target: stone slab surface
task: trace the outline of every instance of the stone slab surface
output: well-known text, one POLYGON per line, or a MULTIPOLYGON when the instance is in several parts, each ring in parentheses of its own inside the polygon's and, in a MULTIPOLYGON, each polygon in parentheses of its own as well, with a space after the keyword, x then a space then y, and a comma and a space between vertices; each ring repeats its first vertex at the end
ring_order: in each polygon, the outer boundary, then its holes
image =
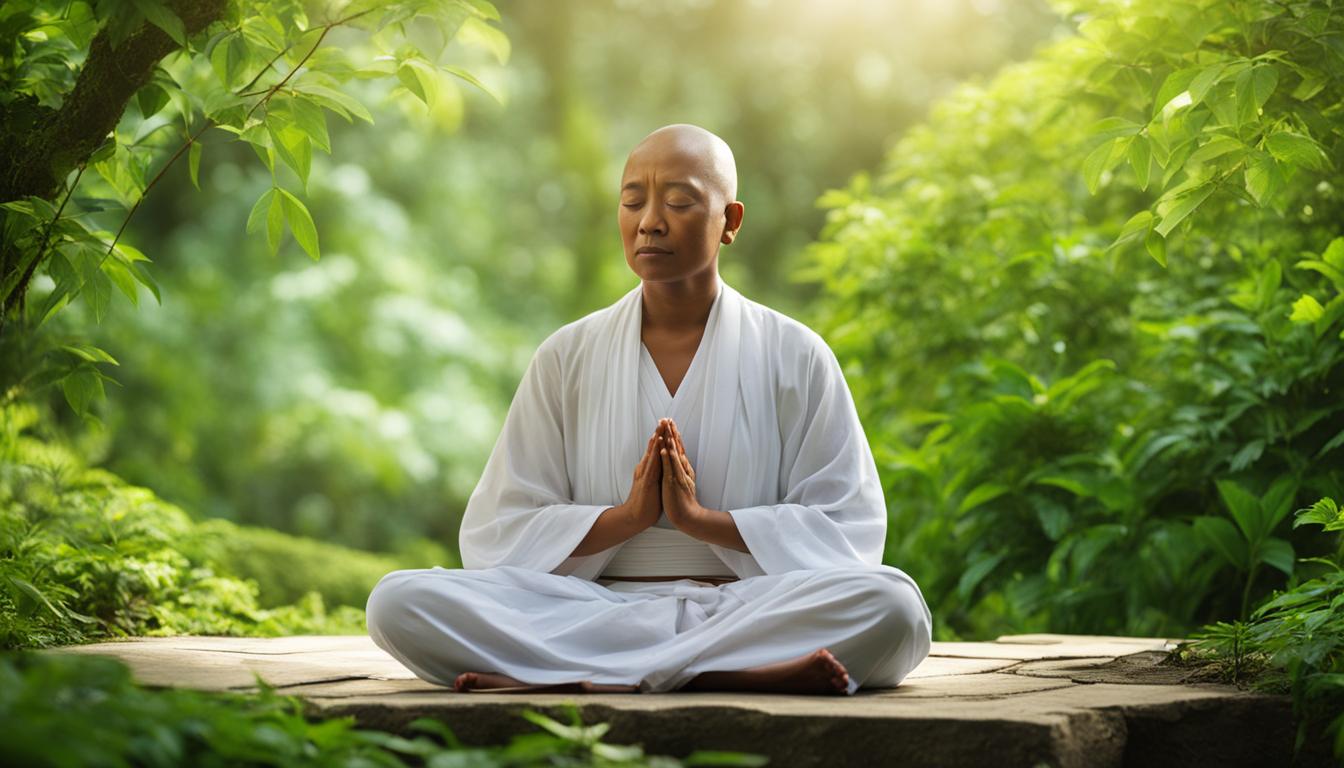
MULTIPOLYGON (((885 765, 952 766, 991 764, 1009 766, 1244 766, 1289 765, 1294 732, 1290 698, 1244 692, 1232 686, 1193 682, 1189 671, 1160 664, 1176 639, 1037 634, 1002 636, 991 642, 934 642, 930 656, 895 689, 861 690, 851 698, 727 693, 607 694, 592 695, 459 693, 420 680, 364 637, 302 636, 269 639, 208 637, 146 638, 56 649, 48 652, 109 655, 128 663, 138 681, 148 685, 238 691, 255 689, 257 679, 304 699, 313 715, 353 716, 364 726, 400 731, 419 716, 441 719, 467 744, 502 744, 515 734, 537 730, 518 715, 525 706, 564 720, 564 704, 577 703, 585 722, 608 722, 613 727, 603 739, 612 743, 642 743, 647 753, 684 756, 695 749, 729 749, 767 754, 779 766, 885 765)), ((1308 753, 1298 766, 1332 765, 1323 747, 1308 753)))

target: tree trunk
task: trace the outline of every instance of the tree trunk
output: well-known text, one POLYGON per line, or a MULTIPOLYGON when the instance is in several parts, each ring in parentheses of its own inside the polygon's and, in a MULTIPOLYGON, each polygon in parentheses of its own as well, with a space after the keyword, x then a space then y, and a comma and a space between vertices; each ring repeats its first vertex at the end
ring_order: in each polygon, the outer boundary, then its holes
MULTIPOLYGON (((145 21, 114 49, 107 28, 101 29, 91 41, 88 55, 74 87, 58 110, 43 106, 30 96, 21 96, 0 112, 0 168, 5 169, 0 181, 0 203, 32 196, 53 200, 60 191, 64 179, 103 143, 121 118, 130 99, 149 81, 158 62, 179 47, 167 33, 145 21)), ((176 0, 169 6, 183 21, 188 35, 195 34, 223 16, 228 0, 176 0)), ((39 262, 33 261, 0 312, 0 333, 13 308, 20 305, 39 262)), ((0 283, 20 268, 19 254, 6 244, 0 255, 0 283)))

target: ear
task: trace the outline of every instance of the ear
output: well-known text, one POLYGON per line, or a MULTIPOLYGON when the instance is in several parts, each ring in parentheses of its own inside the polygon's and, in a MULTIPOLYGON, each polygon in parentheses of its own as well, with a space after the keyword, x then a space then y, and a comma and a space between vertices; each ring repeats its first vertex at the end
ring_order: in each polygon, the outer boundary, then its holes
POLYGON ((725 244, 730 244, 735 239, 737 232, 741 227, 744 215, 744 205, 739 201, 733 201, 726 206, 725 211, 725 226, 723 234, 720 241, 725 244))

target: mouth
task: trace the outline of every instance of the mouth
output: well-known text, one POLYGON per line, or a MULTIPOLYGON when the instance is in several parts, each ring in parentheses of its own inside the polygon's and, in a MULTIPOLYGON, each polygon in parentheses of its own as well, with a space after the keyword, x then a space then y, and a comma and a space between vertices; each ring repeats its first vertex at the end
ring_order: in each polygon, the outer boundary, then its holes
POLYGON ((642 247, 636 251, 636 255, 670 255, 671 252, 666 250, 648 247, 642 247))

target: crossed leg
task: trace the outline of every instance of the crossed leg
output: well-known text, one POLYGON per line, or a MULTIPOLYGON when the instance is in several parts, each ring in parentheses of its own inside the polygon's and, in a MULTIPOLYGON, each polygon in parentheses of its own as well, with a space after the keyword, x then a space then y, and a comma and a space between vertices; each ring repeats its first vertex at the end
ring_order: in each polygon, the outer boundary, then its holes
MULTIPOLYGON (((823 648, 790 660, 739 670, 702 672, 679 689, 689 691, 746 691, 809 694, 843 694, 847 689, 849 678, 847 670, 829 650, 823 648)), ((454 689, 459 692, 482 691, 495 693, 552 692, 599 693, 614 692, 638 692, 638 685, 595 684, 589 681, 582 681, 545 685, 529 685, 513 678, 495 673, 464 672, 455 679, 454 689)))
POLYGON ((391 574, 373 591, 368 606, 369 630, 376 643, 423 678, 461 691, 508 692, 765 691, 820 694, 851 693, 861 685, 893 687, 928 654, 930 617, 913 584, 885 574, 864 573, 857 569, 789 573, 772 583, 748 581, 720 587, 732 613, 707 615, 688 599, 678 615, 677 602, 594 598, 595 587, 587 582, 505 568, 497 572, 408 571, 391 574), (680 631, 669 628, 697 612, 713 639, 700 651, 687 651, 692 664, 675 666, 678 649, 659 655, 669 638, 698 631, 698 623, 680 631), (791 642, 799 655, 762 665, 762 645, 780 646, 791 642), (523 680, 497 671, 509 667, 531 667, 523 680), (569 679, 557 672, 561 666, 586 670, 569 679), (646 669, 639 683, 629 682, 646 669))

